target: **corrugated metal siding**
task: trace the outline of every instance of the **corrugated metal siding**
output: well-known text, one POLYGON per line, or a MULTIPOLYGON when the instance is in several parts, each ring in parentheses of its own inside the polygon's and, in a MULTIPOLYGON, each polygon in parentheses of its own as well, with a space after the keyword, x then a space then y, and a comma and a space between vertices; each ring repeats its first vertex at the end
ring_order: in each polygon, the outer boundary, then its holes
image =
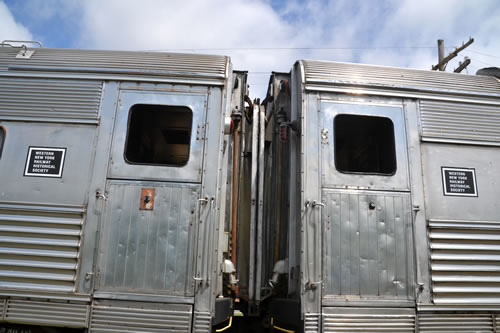
POLYGON ((46 302, 27 300, 22 300, 8 299, 5 316, 5 321, 16 323, 28 323, 32 325, 65 326, 63 327, 88 327, 89 306, 84 304, 75 304, 64 302, 59 303, 53 302, 46 302))
POLYGON ((434 304, 465 304, 469 305, 494 304, 500 304, 500 222, 471 222, 463 221, 455 222, 434 220, 429 222, 429 232, 431 255, 432 289, 434 304))
POLYGON ((191 332, 191 327, 192 313, 190 305, 158 305, 157 307, 151 306, 149 307, 139 304, 129 307, 106 304, 108 305, 93 305, 90 323, 90 332, 96 333, 99 332, 113 332, 117 333, 130 332, 156 333, 171 332, 191 332))
POLYGON ((437 313, 433 314, 419 314, 418 318, 419 328, 419 332, 435 333, 450 332, 479 333, 490 333, 494 332, 493 321, 492 315, 488 314, 448 314, 437 313))
POLYGON ((368 65, 319 61, 303 60, 302 63, 304 67, 306 83, 314 83, 326 85, 353 85, 370 86, 376 88, 393 88, 447 92, 467 94, 491 95, 500 96, 500 82, 493 77, 480 76, 451 73, 438 72, 429 70, 421 70, 368 65))
POLYGON ((82 228, 83 216, 79 214, 67 214, 24 212, 17 212, 0 210, 0 288, 9 288, 25 290, 57 291, 68 292, 74 292, 82 228))
POLYGON ((409 193, 372 192, 349 192, 333 190, 323 192, 326 206, 323 210, 323 218, 326 236, 323 278, 325 284, 324 293, 326 297, 330 296, 357 295, 361 297, 382 297, 391 299, 410 300, 414 298, 413 283, 413 268, 411 251, 412 247, 410 207, 409 193), (370 203, 374 203, 377 208, 370 210, 370 203))
POLYGON ((110 51, 63 49, 30 49, 35 51, 31 59, 22 59, 16 58, 20 48, 0 47, 0 71, 13 66, 39 67, 49 71, 61 69, 70 69, 76 72, 83 71, 102 73, 115 73, 145 75, 180 76, 185 77, 201 77, 223 79, 227 77, 227 69, 229 62, 229 58, 223 56, 211 55, 189 54, 157 52, 110 51))
POLYGON ((365 308, 338 308, 328 307, 323 309, 322 319, 323 333, 346 332, 415 332, 415 313, 413 309, 390 308, 386 309, 375 308, 371 309, 365 308))
POLYGON ((32 121, 73 122, 81 122, 96 123, 97 121, 102 90, 102 82, 98 81, 84 81, 66 80, 17 78, 11 77, 0 77, 0 118, 4 120, 27 120, 32 121))
POLYGON ((197 201, 200 185, 167 183, 153 183, 119 182, 108 185, 109 198, 104 225, 105 231, 102 251, 103 259, 100 265, 101 289, 105 290, 144 291, 181 296, 193 296, 193 270, 195 251, 193 236, 196 224, 197 201), (155 189, 154 207, 153 211, 139 210, 142 187, 155 189))
POLYGON ((206 312, 196 312, 194 316, 194 327, 193 332, 196 333, 207 333, 211 331, 211 317, 210 313, 206 312))
POLYGON ((425 138, 439 138, 461 140, 496 142, 500 142, 500 107, 484 106, 476 104, 454 103, 422 100, 420 103, 420 114, 422 130, 422 136, 425 138))
POLYGON ((4 318, 4 314, 5 312, 7 299, 0 299, 0 319, 3 318, 4 318))
POLYGON ((311 313, 306 313, 304 317, 304 329, 305 333, 315 333, 320 332, 321 322, 320 323, 321 318, 321 314, 311 313))

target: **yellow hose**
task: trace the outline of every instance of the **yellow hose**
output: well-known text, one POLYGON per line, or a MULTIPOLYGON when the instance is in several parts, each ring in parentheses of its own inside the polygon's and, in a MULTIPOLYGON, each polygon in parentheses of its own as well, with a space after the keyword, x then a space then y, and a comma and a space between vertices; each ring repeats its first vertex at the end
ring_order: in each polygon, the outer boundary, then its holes
POLYGON ((232 324, 232 317, 233 316, 229 317, 229 321, 227 326, 223 328, 219 329, 216 329, 216 332, 222 332, 230 328, 232 324))
POLYGON ((272 328, 286 333, 294 333, 296 332, 292 330, 288 330, 274 325, 274 318, 271 318, 271 324, 272 328))

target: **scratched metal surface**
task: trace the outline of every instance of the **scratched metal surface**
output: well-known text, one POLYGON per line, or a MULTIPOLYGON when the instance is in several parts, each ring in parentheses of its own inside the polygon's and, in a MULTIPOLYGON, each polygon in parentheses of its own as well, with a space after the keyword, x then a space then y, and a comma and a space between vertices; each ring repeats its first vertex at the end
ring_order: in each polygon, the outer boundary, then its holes
POLYGON ((109 181, 108 186, 109 198, 107 204, 103 235, 99 252, 100 256, 99 267, 100 283, 98 287, 102 290, 128 291, 132 293, 153 293, 183 296, 193 296, 193 268, 195 257, 194 237, 196 228, 197 202, 201 186, 192 184, 166 183, 147 183, 128 181, 109 181), (141 187, 155 188, 156 197, 154 210, 150 211, 139 210, 141 187))
POLYGON ((414 298, 414 274, 412 249, 410 195, 406 193, 355 191, 325 190, 323 195, 326 206, 323 211, 324 245, 324 262, 323 266, 324 298, 335 297, 357 299, 391 299, 410 300, 414 298), (371 202, 377 207, 372 210, 368 207, 371 202))

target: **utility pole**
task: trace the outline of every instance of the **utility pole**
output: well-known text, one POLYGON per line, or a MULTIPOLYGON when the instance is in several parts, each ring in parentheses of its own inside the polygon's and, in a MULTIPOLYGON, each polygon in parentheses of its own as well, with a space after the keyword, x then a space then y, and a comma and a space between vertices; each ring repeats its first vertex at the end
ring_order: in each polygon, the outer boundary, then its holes
POLYGON ((438 40, 438 54, 439 60, 437 65, 432 66, 432 70, 437 70, 444 71, 448 62, 452 59, 456 57, 460 51, 461 51, 473 43, 474 39, 470 38, 466 43, 461 46, 457 48, 447 56, 443 58, 440 57, 444 56, 444 41, 442 40, 438 40))
POLYGON ((454 70, 455 73, 459 73, 468 66, 471 62, 470 58, 466 57, 465 57, 463 62, 459 62, 459 66, 454 70))
POLYGON ((444 44, 444 40, 440 39, 437 41, 438 47, 438 61, 439 71, 444 71, 445 69, 445 63, 443 63, 443 60, 445 56, 444 54, 445 52, 444 44))

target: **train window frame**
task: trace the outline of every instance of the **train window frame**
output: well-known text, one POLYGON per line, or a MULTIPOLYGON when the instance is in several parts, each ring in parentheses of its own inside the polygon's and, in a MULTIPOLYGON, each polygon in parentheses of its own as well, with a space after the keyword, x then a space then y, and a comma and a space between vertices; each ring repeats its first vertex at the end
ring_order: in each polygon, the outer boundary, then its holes
POLYGON ((358 114, 350 114, 342 113, 335 116, 333 121, 334 137, 334 160, 336 170, 345 174, 368 175, 393 176, 397 171, 397 157, 394 122, 391 118, 382 116, 358 114), (361 161, 361 157, 368 156, 368 152, 370 157, 361 161), (352 149, 346 149, 347 145, 350 145, 352 149), (358 157, 353 154, 357 153, 358 157))
POLYGON ((131 106, 128 112, 128 118, 126 138, 123 156, 126 163, 137 165, 165 166, 172 167, 181 167, 186 166, 190 158, 194 112, 189 106, 177 105, 149 104, 138 103, 131 106), (148 147, 150 151, 140 151, 144 147, 148 147), (184 126, 187 121, 188 126, 184 126), (149 144, 144 143, 149 140, 149 144), (159 142, 162 138, 163 143, 159 142))
POLYGON ((0 159, 1 159, 6 138, 6 134, 7 132, 4 126, 0 125, 0 159))

